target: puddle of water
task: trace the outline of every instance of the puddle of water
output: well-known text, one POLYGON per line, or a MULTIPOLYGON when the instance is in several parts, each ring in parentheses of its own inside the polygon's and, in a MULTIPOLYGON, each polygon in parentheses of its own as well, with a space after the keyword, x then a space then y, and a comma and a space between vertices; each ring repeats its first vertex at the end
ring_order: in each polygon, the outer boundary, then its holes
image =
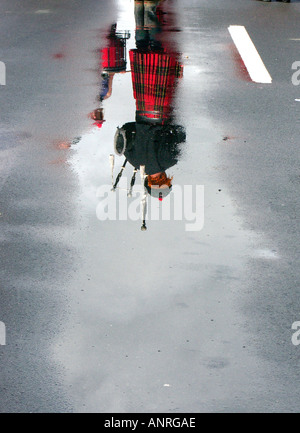
MULTIPOLYGON (((98 221, 96 212, 99 201, 97 190, 105 184, 111 185, 111 171, 109 157, 114 148, 114 135, 118 126, 135 121, 136 107, 131 74, 115 74, 111 98, 103 101, 105 121, 94 127, 72 146, 73 152, 69 162, 79 181, 80 193, 75 204, 80 228, 74 235, 74 242, 82 259, 70 288, 71 316, 54 348, 55 358, 68 367, 65 376, 66 384, 72 387, 72 399, 76 399, 76 409, 80 411, 124 411, 140 408, 145 411, 170 409, 169 403, 161 393, 161 388, 169 388, 172 393, 173 406, 185 410, 199 410, 199 400, 203 407, 212 407, 217 410, 216 402, 231 398, 228 389, 242 402, 246 399, 245 388, 252 396, 264 381, 260 362, 250 350, 246 350, 247 337, 245 320, 237 307, 245 286, 244 270, 256 240, 253 233, 242 229, 242 223, 236 215, 236 208, 218 173, 218 146, 225 134, 208 116, 202 90, 207 91, 216 79, 210 73, 210 66, 205 62, 206 56, 190 38, 191 32, 182 33, 170 32, 170 45, 174 47, 177 41, 185 61, 183 78, 177 88, 174 119, 186 129, 186 138, 178 163, 168 170, 175 185, 205 185, 205 221, 203 229, 197 232, 186 232, 184 221, 147 221, 148 232, 141 232, 141 220, 98 221)), ((127 42, 128 51, 135 47, 135 29, 130 2, 122 2, 117 30, 129 30, 132 36, 127 42)), ((132 167, 126 166, 120 185, 124 190, 132 176, 132 167)), ((258 257, 273 257, 267 249, 252 253, 258 257)), ((125 159, 116 157, 114 179, 125 159)), ((142 189, 138 179, 135 189, 142 189)), ((119 190, 116 194, 120 195, 128 191, 119 190)), ((127 67, 131 61, 127 54, 127 67)))

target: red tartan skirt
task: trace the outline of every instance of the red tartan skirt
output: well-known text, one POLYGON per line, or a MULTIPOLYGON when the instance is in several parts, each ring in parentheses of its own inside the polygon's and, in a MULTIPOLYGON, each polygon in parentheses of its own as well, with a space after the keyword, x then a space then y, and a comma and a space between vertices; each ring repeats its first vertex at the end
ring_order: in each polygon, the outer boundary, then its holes
POLYGON ((108 46, 101 50, 102 58, 102 66, 103 70, 110 72, 116 72, 126 70, 126 43, 125 39, 119 38, 115 36, 108 37, 108 42, 109 40, 108 46))
POLYGON ((130 58, 132 78, 134 98, 136 99, 136 108, 139 116, 151 119, 167 119, 170 115, 172 104, 174 98, 177 79, 182 76, 183 67, 178 61, 176 55, 164 53, 141 52, 135 49, 129 52, 130 58))

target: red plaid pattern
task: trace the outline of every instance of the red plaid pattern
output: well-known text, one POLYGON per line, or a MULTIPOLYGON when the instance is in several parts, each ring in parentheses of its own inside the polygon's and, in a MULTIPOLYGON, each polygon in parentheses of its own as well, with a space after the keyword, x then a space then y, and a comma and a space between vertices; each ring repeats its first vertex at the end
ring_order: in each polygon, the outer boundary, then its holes
POLYGON ((143 117, 155 119, 166 119, 170 116, 177 78, 182 76, 183 67, 178 61, 176 55, 164 53, 141 52, 137 50, 130 50, 129 54, 130 58, 134 98, 136 99, 136 108, 143 117))
POLYGON ((108 38, 109 43, 107 48, 106 46, 101 52, 102 54, 102 66, 103 70, 110 72, 116 72, 126 70, 126 42, 124 39, 116 37, 117 36, 113 36, 108 38))

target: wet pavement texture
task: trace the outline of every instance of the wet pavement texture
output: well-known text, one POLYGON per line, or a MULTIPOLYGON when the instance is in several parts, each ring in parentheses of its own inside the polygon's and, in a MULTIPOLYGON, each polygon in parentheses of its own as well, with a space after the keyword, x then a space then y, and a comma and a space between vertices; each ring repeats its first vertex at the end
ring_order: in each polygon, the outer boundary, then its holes
POLYGON ((133 0, 69 2, 51 1, 1 2, 0 60, 6 63, 7 85, 1 86, 0 161, 0 321, 6 323, 6 346, 0 346, 0 412, 297 412, 299 399, 298 370, 299 349, 291 343, 292 323, 299 320, 299 158, 298 141, 299 115, 298 88, 292 85, 292 65, 298 58, 299 1, 288 4, 235 0, 166 0, 159 5, 158 22, 136 32, 133 0), (252 83, 226 29, 231 25, 245 25, 273 79, 272 85, 252 83), (154 161, 172 178, 173 191, 161 201, 147 194, 147 231, 141 231, 141 202, 145 190, 138 170, 132 198, 126 196, 135 165, 146 165, 146 175, 155 174, 154 161), (117 190, 112 193, 110 155, 114 153, 114 133, 125 124, 130 130, 126 136, 128 144, 122 157, 115 155, 113 184, 126 156, 128 160, 117 190), (128 202, 132 214, 104 220, 108 205, 128 202), (138 79, 153 77, 155 68, 160 91, 149 95, 138 79), (168 207, 185 210, 183 217, 153 219, 157 212, 168 207), (190 185, 194 194, 197 186, 204 186, 204 205, 200 189, 198 201, 183 188, 190 185), (185 209, 185 193, 193 207, 185 209), (149 68, 148 73, 138 68, 142 63, 149 68), (192 219, 196 208, 199 220, 192 219), (148 100, 143 106, 141 93, 148 100))

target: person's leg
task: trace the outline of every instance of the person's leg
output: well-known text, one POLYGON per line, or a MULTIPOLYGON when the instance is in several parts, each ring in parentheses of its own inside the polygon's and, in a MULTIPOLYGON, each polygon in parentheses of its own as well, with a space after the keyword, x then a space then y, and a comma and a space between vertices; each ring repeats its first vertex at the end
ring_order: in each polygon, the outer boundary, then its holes
POLYGON ((157 17, 156 12, 157 7, 160 2, 160 0, 144 0, 144 23, 145 27, 150 28, 155 28, 159 27, 159 22, 157 17))
POLYGON ((144 18, 145 28, 149 29, 150 45, 152 50, 160 50, 161 48, 161 42, 156 39, 156 37, 161 30, 158 18, 156 12, 157 7, 160 2, 160 0, 145 0, 144 3, 144 18))
POLYGON ((135 0, 134 5, 134 10, 136 26, 136 45, 138 49, 146 49, 148 45, 149 41, 149 38, 148 31, 145 30, 144 15, 145 14, 144 1, 142 0, 135 0))
POLYGON ((134 3, 134 10, 136 26, 137 29, 140 29, 144 27, 144 1, 142 0, 135 0, 134 3))

